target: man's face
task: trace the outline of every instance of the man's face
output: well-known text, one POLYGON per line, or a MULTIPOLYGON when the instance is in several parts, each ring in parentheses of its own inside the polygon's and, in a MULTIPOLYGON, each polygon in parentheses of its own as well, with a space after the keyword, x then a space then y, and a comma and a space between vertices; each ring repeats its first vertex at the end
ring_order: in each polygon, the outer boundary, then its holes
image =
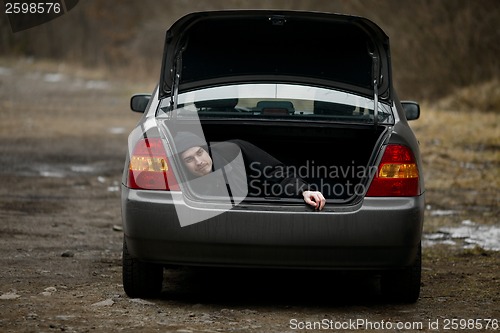
POLYGON ((209 154, 201 147, 193 147, 188 149, 181 154, 181 157, 184 163, 187 168, 193 175, 198 176, 203 176, 209 174, 212 170, 212 160, 209 154))

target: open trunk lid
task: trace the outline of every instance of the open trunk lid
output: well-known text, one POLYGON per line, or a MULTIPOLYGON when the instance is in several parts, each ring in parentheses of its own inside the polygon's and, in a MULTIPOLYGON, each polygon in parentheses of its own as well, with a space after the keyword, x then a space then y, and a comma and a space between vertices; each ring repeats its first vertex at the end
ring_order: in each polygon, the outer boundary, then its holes
POLYGON ((388 37, 377 25, 365 18, 334 14, 303 12, 263 10, 265 11, 244 10, 242 11, 221 11, 192 13, 180 19, 167 31, 160 82, 160 99, 202 87, 236 83, 274 82, 308 84, 347 91, 388 102, 392 102, 391 89, 391 69, 388 37))

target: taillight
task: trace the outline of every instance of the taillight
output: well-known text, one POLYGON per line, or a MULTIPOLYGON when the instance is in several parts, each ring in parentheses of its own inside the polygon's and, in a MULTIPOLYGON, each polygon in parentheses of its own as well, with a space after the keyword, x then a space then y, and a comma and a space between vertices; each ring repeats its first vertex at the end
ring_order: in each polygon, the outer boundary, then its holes
POLYGON ((379 165, 378 170, 367 192, 366 196, 373 196, 377 197, 384 196, 418 196, 420 191, 419 184, 419 171, 413 154, 409 147, 401 145, 392 144, 387 146, 381 161, 379 165))
POLYGON ((130 160, 128 175, 128 187, 135 189, 166 190, 179 190, 179 188, 166 154, 164 147, 160 138, 146 138, 138 141, 133 150, 130 160))

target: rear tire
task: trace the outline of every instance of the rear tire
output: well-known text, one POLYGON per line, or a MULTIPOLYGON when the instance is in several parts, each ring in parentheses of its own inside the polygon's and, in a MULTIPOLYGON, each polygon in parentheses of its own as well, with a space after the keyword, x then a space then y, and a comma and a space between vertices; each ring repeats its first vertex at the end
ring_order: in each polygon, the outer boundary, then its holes
POLYGON ((410 266, 403 269, 384 272, 381 278, 381 288, 383 296, 387 298, 389 301, 401 303, 415 303, 418 299, 420 294, 421 280, 422 252, 420 243, 414 263, 410 266))
POLYGON ((151 263, 143 262, 131 256, 128 250, 125 238, 123 244, 122 273, 123 284, 125 292, 130 298, 153 298, 158 297, 162 289, 163 275, 163 266, 151 263))

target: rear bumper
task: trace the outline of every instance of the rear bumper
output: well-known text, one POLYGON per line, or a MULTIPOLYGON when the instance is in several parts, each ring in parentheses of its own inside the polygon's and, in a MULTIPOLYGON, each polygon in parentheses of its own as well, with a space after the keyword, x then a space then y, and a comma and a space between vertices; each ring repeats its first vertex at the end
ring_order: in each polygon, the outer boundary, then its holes
POLYGON ((366 198, 363 203, 349 211, 337 211, 336 207, 328 206, 321 212, 310 211, 304 204, 290 205, 280 207, 272 206, 240 205, 208 220, 184 227, 180 226, 170 192, 132 190, 122 187, 122 211, 125 237, 129 251, 134 256, 144 261, 166 264, 288 268, 349 269, 365 269, 374 270, 398 268, 411 265, 417 254, 422 232, 424 204, 424 196, 406 198, 366 198))

